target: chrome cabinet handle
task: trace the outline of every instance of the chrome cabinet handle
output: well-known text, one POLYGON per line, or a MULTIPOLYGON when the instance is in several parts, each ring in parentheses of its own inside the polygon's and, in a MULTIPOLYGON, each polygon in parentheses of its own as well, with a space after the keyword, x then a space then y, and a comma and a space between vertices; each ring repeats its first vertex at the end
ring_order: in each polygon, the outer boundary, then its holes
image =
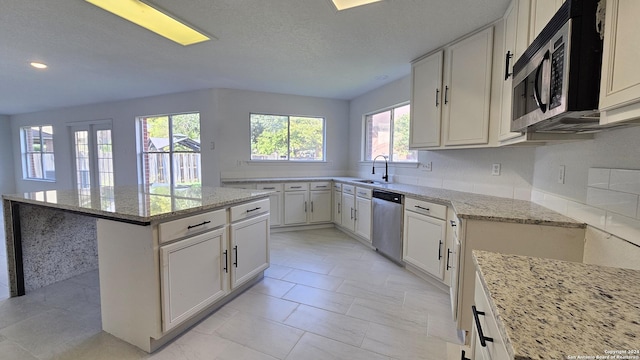
POLYGON ((479 315, 485 315, 485 312, 479 311, 477 309, 475 305, 472 305, 472 310, 477 330, 480 343, 482 347, 486 347, 486 341, 493 342, 493 338, 484 336, 484 335, 483 331, 479 322, 479 315))
POLYGON ((205 225, 210 223, 212 221, 202 221, 204 222, 194 225, 189 225, 187 229, 190 230, 190 229, 205 225))
POLYGON ((442 240, 439 240, 439 244, 438 259, 439 261, 442 258, 441 251, 443 243, 442 240))

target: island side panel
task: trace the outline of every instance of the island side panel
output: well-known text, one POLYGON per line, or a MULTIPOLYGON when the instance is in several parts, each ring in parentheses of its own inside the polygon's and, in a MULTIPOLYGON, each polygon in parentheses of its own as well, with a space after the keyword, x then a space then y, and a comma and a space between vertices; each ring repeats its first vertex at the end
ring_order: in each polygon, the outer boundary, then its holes
POLYGON ((19 204, 19 214, 24 280, 26 292, 94 270, 98 268, 98 259, 96 233, 96 219, 94 218, 47 207, 24 204, 19 204))
POLYGON ((10 295, 12 297, 20 296, 25 294, 22 267, 22 252, 20 235, 19 210, 18 204, 10 201, 3 199, 3 204, 6 246, 8 276, 10 295))

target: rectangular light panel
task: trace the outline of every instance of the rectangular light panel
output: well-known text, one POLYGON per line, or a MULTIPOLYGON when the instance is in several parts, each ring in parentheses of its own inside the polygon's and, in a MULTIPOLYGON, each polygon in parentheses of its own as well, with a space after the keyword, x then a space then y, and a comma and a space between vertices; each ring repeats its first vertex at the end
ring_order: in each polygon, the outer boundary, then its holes
POLYGON ((184 46, 210 40, 210 38, 151 6, 138 0, 85 0, 88 2, 138 25, 184 46))
POLYGON ((338 11, 360 6, 377 2, 381 1, 383 0, 332 0, 333 4, 334 4, 338 11))

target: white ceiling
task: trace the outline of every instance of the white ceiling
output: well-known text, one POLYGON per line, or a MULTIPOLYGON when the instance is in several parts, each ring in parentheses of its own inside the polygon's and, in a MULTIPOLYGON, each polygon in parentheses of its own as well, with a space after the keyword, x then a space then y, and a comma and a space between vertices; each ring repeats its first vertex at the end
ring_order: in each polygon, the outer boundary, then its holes
POLYGON ((342 99, 351 99, 410 73, 410 61, 431 50, 499 18, 507 7, 509 0, 389 0, 339 12, 326 0, 154 0, 149 2, 216 37, 213 41, 183 47, 102 10, 82 0, 0 0, 0 114, 9 115, 77 105, 119 100, 208 88, 231 88, 342 99), (30 61, 42 61, 50 66, 44 71, 30 68, 30 61))

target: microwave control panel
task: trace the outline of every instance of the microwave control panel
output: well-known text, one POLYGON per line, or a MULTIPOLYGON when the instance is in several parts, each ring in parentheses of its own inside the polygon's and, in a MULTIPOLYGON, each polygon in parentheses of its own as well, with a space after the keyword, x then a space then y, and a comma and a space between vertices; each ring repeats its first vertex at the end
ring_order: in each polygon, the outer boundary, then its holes
POLYGON ((549 110, 555 108, 562 104, 564 70, 565 52, 565 47, 564 43, 556 43, 556 47, 551 57, 550 92, 549 110))

